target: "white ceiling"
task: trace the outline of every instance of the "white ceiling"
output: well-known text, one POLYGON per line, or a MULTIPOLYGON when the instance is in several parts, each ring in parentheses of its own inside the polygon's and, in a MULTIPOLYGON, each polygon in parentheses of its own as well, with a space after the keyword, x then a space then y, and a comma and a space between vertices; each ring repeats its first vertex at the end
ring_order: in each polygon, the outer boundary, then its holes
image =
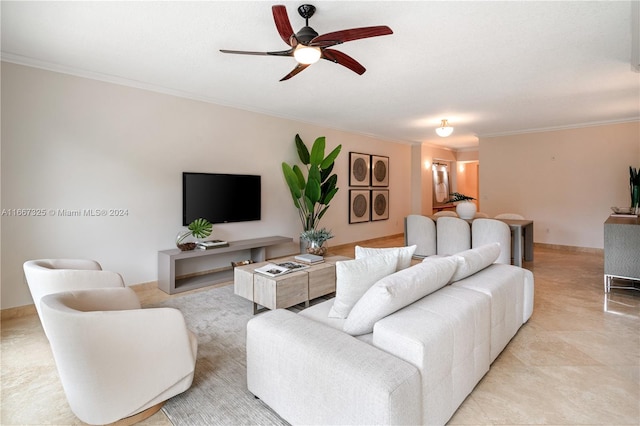
POLYGON ((293 58, 222 54, 217 49, 268 51, 287 49, 276 30, 271 13, 272 4, 285 4, 295 32, 305 24, 295 9, 304 2, 253 1, 145 2, 1 2, 2 60, 126 84, 407 143, 427 143, 458 149, 477 147, 478 137, 640 119, 640 74, 631 70, 632 35, 631 2, 548 2, 314 1, 317 10, 309 24, 320 34, 343 29, 386 24, 394 31, 392 35, 349 42, 336 47, 362 63, 368 71, 361 76, 328 61, 320 61, 290 80, 279 82, 296 64, 293 58), (434 131, 442 118, 448 118, 455 131, 449 138, 439 138, 434 131))

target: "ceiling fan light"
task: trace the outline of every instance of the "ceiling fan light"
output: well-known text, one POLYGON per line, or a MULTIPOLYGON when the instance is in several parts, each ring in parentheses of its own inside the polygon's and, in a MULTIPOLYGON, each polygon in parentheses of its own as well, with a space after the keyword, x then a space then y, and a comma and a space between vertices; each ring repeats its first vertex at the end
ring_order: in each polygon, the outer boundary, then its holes
POLYGON ((295 48, 294 52, 294 56, 297 62, 304 64, 312 64, 318 61, 321 56, 321 52, 320 48, 316 47, 307 46, 300 44, 295 48))
POLYGON ((444 119, 442 120, 441 121, 441 126, 437 128, 436 129, 436 133, 441 137, 447 137, 451 135, 454 129, 454 128, 450 126, 449 127, 448 120, 444 119))

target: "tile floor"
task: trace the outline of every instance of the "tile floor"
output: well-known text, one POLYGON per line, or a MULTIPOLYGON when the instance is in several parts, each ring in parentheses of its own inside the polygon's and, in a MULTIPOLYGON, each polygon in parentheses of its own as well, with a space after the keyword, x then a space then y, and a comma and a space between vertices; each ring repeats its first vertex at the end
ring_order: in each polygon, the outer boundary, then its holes
MULTIPOLYGON (((535 275, 535 304, 533 316, 522 328, 492 366, 490 370, 453 416, 448 424, 473 425, 559 424, 568 425, 640 425, 640 291, 614 290, 608 296, 603 293, 603 254, 571 251, 535 246, 535 261, 524 264, 535 275)), ((49 347, 35 313, 3 321, 1 325, 1 392, 0 425, 81 424, 70 411, 59 382, 49 347)), ((135 286, 144 305, 180 295, 168 296, 153 286, 135 286)), ((368 241, 360 245, 386 247, 404 244, 400 237, 368 241)), ((139 424, 144 425, 171 425, 161 411, 139 424)), ((353 244, 330 250, 335 254, 353 257, 353 244)))

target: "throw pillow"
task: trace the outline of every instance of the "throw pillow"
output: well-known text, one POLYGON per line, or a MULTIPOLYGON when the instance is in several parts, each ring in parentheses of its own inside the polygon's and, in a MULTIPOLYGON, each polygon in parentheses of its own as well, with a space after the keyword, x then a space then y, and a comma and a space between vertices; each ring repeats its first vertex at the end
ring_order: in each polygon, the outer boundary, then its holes
POLYGON ((453 257, 443 257, 427 262, 423 262, 383 278, 373 285, 360 299, 353 307, 343 326, 343 330, 347 333, 356 336, 372 332, 374 324, 381 319, 441 288, 447 284, 456 269, 457 263, 453 257))
POLYGON ((381 248, 369 248, 358 246, 355 247, 355 255, 356 259, 387 253, 395 253, 398 257, 397 271, 408 268, 411 264, 412 257, 418 245, 413 245, 411 246, 403 247, 381 248))
POLYGON ((347 261, 340 261, 336 262, 336 294, 333 306, 329 313, 329 317, 334 318, 346 318, 353 307, 363 294, 375 283, 382 278, 395 272, 397 265, 397 255, 394 253, 385 253, 385 254, 347 261))
POLYGON ((451 279, 451 282, 458 281, 474 274, 492 264, 497 260, 500 254, 500 244, 495 242, 464 251, 451 256, 457 259, 458 266, 451 279))

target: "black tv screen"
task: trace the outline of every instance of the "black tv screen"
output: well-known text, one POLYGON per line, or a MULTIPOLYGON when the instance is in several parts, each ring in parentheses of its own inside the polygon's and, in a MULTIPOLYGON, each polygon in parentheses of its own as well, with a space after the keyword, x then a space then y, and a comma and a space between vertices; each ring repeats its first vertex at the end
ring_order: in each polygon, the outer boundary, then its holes
POLYGON ((261 177, 256 175, 222 174, 183 172, 183 225, 186 226, 197 218, 204 218, 213 223, 221 223, 261 220, 261 177))

